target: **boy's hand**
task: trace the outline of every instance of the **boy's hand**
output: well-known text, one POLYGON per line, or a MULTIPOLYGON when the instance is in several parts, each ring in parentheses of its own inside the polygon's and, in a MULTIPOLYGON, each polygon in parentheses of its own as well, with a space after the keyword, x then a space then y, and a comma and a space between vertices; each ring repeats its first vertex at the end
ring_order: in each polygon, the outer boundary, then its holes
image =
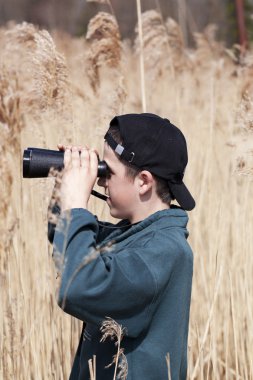
POLYGON ((97 178, 98 164, 98 159, 96 151, 86 147, 68 146, 58 145, 59 150, 65 151, 64 156, 64 168, 62 177, 60 194, 61 200, 61 211, 74 208, 87 208, 88 201, 92 190, 97 178))

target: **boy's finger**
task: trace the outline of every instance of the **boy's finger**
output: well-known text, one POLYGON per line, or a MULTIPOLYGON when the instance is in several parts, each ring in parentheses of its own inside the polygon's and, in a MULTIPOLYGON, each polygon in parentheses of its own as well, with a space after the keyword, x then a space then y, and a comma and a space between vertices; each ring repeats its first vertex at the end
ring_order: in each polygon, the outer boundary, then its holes
POLYGON ((90 150, 90 151, 94 151, 97 155, 98 157, 99 155, 99 154, 96 148, 91 147, 90 150))
POLYGON ((97 152, 94 150, 90 150, 90 167, 91 175, 93 175, 93 174, 97 176, 98 166, 98 159, 97 152))
MULTIPOLYGON (((78 147, 78 151, 81 153, 83 147, 80 145, 78 147)), ((87 149, 87 147, 85 145, 84 147, 87 149)))
POLYGON ((71 165, 71 151, 70 149, 66 147, 64 155, 64 168, 69 168, 71 165))
POLYGON ((89 166, 89 152, 86 148, 82 148, 80 157, 81 159, 81 164, 82 168, 88 168, 89 166))
POLYGON ((73 148, 72 146, 72 166, 76 168, 79 168, 80 166, 80 158, 79 151, 78 147, 74 146, 73 148))
POLYGON ((57 144, 57 146, 60 151, 64 151, 65 150, 65 146, 62 144, 57 144))

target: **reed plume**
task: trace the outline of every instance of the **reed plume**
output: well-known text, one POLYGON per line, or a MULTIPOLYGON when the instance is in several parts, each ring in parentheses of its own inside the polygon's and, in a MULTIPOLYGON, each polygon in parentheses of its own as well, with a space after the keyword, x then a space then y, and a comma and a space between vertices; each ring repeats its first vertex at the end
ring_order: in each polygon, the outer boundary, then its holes
MULTIPOLYGON (((148 70, 149 74, 153 73, 152 79, 156 78, 162 68, 162 62, 166 62, 166 58, 170 57, 169 56, 168 45, 168 37, 165 25, 163 24, 161 16, 156 10, 149 10, 142 13, 141 16, 142 28, 143 46, 145 69, 148 70)), ((140 53, 140 44, 139 35, 136 36, 135 43, 135 49, 138 55, 140 53)), ((135 30, 138 31, 138 26, 136 26, 135 30)))
POLYGON ((166 27, 168 35, 168 43, 169 45, 171 58, 173 66, 176 70, 181 70, 186 68, 189 63, 187 51, 184 42, 182 31, 179 25, 174 19, 170 18, 169 17, 166 21, 166 27))
POLYGON ((198 32, 192 33, 197 47, 195 55, 195 59, 199 62, 200 65, 206 64, 208 65, 210 61, 214 60, 224 55, 225 51, 224 45, 222 42, 218 42, 216 37, 217 31, 217 26, 213 24, 208 24, 202 33, 196 33, 198 32))
POLYGON ((0 154, 1 158, 0 163, 0 175, 3 185, 0 194, 0 211, 1 217, 0 222, 1 238, 0 246, 5 246, 9 236, 11 236, 11 231, 15 223, 7 219, 9 207, 10 207, 13 182, 13 167, 9 162, 15 162, 14 167, 18 164, 16 161, 17 156, 20 152, 20 135, 21 131, 24 127, 24 123, 23 114, 20 105, 20 90, 18 80, 15 74, 8 72, 3 66, 0 72, 0 142, 0 154))
MULTIPOLYGON (((181 29, 175 20, 168 18, 164 23, 160 13, 155 10, 149 10, 142 13, 143 45, 143 49, 145 68, 148 85, 152 93, 152 87, 154 87, 158 79, 162 76, 164 72, 172 70, 173 75, 177 71, 179 71, 185 68, 188 62, 187 56, 185 52, 185 48, 181 29)), ((135 50, 139 55, 140 51, 140 45, 139 36, 137 36, 135 40, 135 50)))
MULTIPOLYGON (((90 20, 86 36, 88 53, 85 60, 86 73, 91 87, 93 91, 94 100, 98 105, 100 112, 95 112, 93 119, 95 124, 99 125, 103 124, 104 128, 110 119, 112 114, 122 113, 123 107, 126 97, 125 79, 122 70, 122 64, 121 59, 122 49, 119 30, 117 22, 114 16, 105 12, 99 12, 95 17, 90 20)), ((104 129, 100 127, 96 127, 96 131, 99 136, 104 136, 104 129)))
POLYGON ((236 148, 237 155, 236 168, 239 174, 253 176, 253 98, 246 91, 243 95, 236 114, 237 138, 237 150, 236 148))
POLYGON ((49 107, 54 107, 59 110, 66 100, 66 95, 68 92, 68 75, 65 60, 56 50, 53 40, 49 33, 45 30, 40 30, 33 25, 25 22, 5 31, 3 38, 5 43, 0 60, 3 65, 12 67, 12 71, 15 72, 20 84, 20 89, 22 93, 21 101, 23 106, 26 106, 27 111, 31 114, 37 110, 41 111, 49 107))
POLYGON ((113 380, 119 379, 122 380, 126 380, 128 371, 128 368, 126 356, 124 354, 124 349, 120 347, 122 339, 126 333, 126 329, 124 328, 114 320, 111 318, 107 317, 105 321, 102 322, 101 329, 102 337, 100 341, 103 342, 108 338, 115 341, 115 345, 117 348, 117 354, 113 356, 113 361, 106 367, 108 368, 114 364, 115 368, 113 380))
POLYGON ((103 68, 117 69, 120 63, 121 53, 121 46, 119 29, 115 17, 105 12, 99 12, 96 16, 91 19, 88 25, 88 31, 87 29, 86 39, 89 43, 89 49, 87 57, 87 74, 89 78, 92 89, 96 92, 100 84, 100 69, 103 68))
POLYGON ((0 73, 0 122, 2 127, 1 130, 1 153, 5 153, 8 148, 13 150, 19 148, 18 139, 20 133, 24 125, 23 115, 20 104, 20 88, 17 76, 14 73, 7 70, 2 66, 0 73))

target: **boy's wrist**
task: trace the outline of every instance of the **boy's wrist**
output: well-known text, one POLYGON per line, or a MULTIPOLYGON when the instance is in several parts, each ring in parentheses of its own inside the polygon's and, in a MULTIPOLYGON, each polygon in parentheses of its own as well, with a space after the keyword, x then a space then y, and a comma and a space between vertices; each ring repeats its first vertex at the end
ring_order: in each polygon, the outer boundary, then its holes
POLYGON ((87 209, 88 207, 89 194, 86 195, 82 194, 81 196, 63 197, 61 201, 61 211, 69 210, 74 209, 87 209))
POLYGON ((73 203, 69 204, 67 204, 62 206, 61 208, 61 212, 63 212, 74 209, 88 209, 87 204, 73 203))

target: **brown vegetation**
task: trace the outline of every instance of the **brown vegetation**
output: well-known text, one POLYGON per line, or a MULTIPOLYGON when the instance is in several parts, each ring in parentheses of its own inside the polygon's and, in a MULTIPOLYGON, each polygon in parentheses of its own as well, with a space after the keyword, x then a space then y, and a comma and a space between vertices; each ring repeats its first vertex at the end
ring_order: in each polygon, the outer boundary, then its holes
MULTIPOLYGON (((80 323, 66 315, 56 306, 55 295, 57 286, 56 273, 51 257, 52 249, 47 242, 47 210, 53 186, 53 179, 22 179, 21 164, 23 149, 29 146, 38 146, 56 150, 57 143, 75 143, 96 146, 102 154, 103 136, 109 121, 116 113, 142 111, 138 54, 127 41, 121 41, 115 19, 110 15, 103 13, 91 20, 87 37, 76 39, 55 33, 54 38, 46 31, 42 31, 29 24, 13 25, 0 30, 0 151, 1 155, 0 170, 2 184, 0 199, 1 224, 0 267, 1 300, 0 347, 1 352, 0 379, 67 379, 80 331, 80 323)), ((173 20, 162 21, 155 10, 143 15, 143 33, 147 105, 147 110, 169 118, 183 130, 188 141, 189 153, 189 167, 186 172, 186 182, 197 200, 197 208, 190 214, 189 239, 195 253, 195 264, 189 336, 188 379, 253 379, 253 314, 253 270, 252 237, 253 226, 252 187, 253 161, 252 104, 253 100, 251 55, 235 57, 234 52, 225 50, 215 39, 214 29, 210 27, 205 33, 197 36, 197 49, 189 51, 184 47, 179 27, 173 20)), ((104 219, 111 219, 102 200, 90 199, 90 210, 104 219)))

